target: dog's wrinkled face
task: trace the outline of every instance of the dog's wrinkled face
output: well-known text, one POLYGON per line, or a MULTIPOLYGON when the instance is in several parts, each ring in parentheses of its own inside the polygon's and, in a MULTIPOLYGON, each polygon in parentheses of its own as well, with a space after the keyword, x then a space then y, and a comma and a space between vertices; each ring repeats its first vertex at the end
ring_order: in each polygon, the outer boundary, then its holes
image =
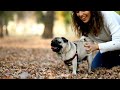
POLYGON ((51 42, 51 47, 52 51, 56 52, 60 52, 63 47, 64 47, 64 43, 67 43, 68 41, 66 38, 62 37, 55 37, 51 42))

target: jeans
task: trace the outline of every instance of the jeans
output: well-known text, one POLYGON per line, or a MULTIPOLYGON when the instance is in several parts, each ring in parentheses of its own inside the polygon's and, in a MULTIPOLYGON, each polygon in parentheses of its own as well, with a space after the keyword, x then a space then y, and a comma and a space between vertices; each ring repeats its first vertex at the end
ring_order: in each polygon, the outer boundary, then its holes
POLYGON ((100 54, 102 53, 99 52, 97 53, 93 60, 91 68, 94 69, 99 68, 97 67, 102 67, 109 68, 109 69, 115 66, 116 66, 120 65, 120 50, 118 51, 112 51, 100 54))

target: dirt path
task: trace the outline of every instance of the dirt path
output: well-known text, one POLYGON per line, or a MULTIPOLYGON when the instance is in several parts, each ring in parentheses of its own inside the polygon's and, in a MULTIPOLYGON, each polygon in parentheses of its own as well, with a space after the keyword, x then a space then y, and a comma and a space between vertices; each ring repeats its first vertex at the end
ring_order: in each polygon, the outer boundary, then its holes
POLYGON ((51 51, 50 47, 50 43, 51 39, 46 40, 42 39, 39 37, 26 37, 28 38, 22 37, 6 37, 2 39, 0 39, 0 79, 19 79, 23 78, 28 79, 95 79, 93 78, 98 79, 120 79, 120 67, 114 67, 111 69, 107 69, 107 70, 103 68, 101 69, 99 69, 89 75, 87 73, 87 65, 86 61, 81 64, 79 70, 78 74, 75 76, 74 76, 70 74, 66 74, 66 69, 62 61, 58 58, 56 54, 51 51))

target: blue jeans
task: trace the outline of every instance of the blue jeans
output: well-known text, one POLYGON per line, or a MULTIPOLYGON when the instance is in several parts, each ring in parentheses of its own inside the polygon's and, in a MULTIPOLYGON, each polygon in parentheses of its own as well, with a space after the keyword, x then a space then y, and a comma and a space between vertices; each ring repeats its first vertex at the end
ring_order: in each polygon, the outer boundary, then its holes
POLYGON ((99 52, 98 52, 93 60, 92 65, 92 69, 95 69, 99 67, 112 68, 112 67, 120 65, 120 50, 118 51, 114 51, 103 53, 102 54, 99 52))

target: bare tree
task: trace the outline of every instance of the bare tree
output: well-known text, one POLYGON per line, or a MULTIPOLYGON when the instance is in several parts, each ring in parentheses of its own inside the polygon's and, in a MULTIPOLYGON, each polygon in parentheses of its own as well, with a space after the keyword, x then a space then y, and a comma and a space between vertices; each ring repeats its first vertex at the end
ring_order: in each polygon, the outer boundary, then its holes
POLYGON ((44 15, 44 21, 45 27, 44 32, 42 36, 42 38, 49 39, 47 38, 52 38, 53 37, 53 33, 54 19, 54 11, 46 11, 44 15))

